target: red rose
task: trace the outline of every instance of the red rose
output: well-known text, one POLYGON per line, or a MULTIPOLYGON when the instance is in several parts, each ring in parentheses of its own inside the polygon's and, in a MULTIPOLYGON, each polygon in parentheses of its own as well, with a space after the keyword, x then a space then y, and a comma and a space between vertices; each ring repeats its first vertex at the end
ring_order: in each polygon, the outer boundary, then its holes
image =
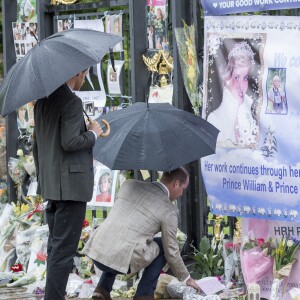
POLYGON ((15 273, 18 272, 23 271, 23 267, 22 264, 18 263, 18 264, 13 265, 15 266, 11 266, 10 270, 15 273))
POLYGON ((86 218, 83 223, 82 227, 85 228, 89 226, 89 222, 86 218))
POLYGON ((47 254, 41 251, 40 251, 35 255, 37 255, 36 258, 38 261, 45 261, 47 258, 47 254))

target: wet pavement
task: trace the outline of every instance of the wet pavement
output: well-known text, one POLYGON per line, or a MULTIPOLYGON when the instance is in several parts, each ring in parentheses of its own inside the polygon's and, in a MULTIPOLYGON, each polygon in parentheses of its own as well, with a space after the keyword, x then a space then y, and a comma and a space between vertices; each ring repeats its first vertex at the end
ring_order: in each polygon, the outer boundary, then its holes
MULTIPOLYGON (((3 287, 4 288, 0 288, 0 300, 24 300, 22 299, 29 300, 43 300, 43 297, 38 297, 34 295, 27 293, 26 292, 26 288, 21 288, 13 287, 9 288, 3 287)), ((66 300, 89 300, 87 299, 91 300, 91 298, 66 298, 66 300)), ((113 300, 131 300, 131 298, 113 298, 113 300)))

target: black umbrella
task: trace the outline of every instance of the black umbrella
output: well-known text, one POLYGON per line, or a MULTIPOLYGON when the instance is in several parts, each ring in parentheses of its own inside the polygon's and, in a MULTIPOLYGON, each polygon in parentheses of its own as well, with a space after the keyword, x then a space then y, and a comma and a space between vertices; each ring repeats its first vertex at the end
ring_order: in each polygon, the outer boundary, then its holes
POLYGON ((162 104, 149 104, 140 102, 121 110, 113 111, 101 117, 110 123, 110 136, 103 138, 99 138, 94 148, 94 158, 98 160, 111 169, 116 170, 151 170, 170 171, 180 166, 208 155, 215 153, 216 141, 219 131, 212 125, 200 117, 188 112, 178 109, 171 105, 166 103, 162 104))
POLYGON ((0 101, 1 115, 6 115, 21 106, 33 100, 36 100, 48 96, 66 81, 83 70, 88 68, 100 62, 103 57, 109 50, 113 46, 123 39, 120 37, 105 33, 87 29, 70 29, 70 30, 59 32, 41 41, 33 48, 18 62, 11 68, 5 77, 3 83, 0 88, 0 101))

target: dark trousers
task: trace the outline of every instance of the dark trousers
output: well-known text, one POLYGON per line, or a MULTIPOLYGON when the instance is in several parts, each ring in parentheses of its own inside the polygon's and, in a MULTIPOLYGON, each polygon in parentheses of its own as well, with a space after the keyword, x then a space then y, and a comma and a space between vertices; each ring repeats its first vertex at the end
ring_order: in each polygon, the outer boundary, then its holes
MULTIPOLYGON (((158 278, 162 270, 166 263, 166 260, 164 254, 161 238, 154 238, 154 240, 158 245, 160 249, 159 255, 157 256, 149 266, 145 268, 142 276, 137 287, 136 296, 149 296, 153 297, 155 289, 157 284, 158 278)), ((99 281, 98 286, 103 288, 108 291, 111 292, 115 279, 116 275, 121 273, 104 265, 94 260, 96 267, 103 271, 99 281)))
POLYGON ((71 271, 73 264, 73 259, 76 253, 81 233, 86 210, 86 202, 66 201, 59 201, 49 200, 46 209, 46 217, 49 228, 49 235, 47 253, 48 251, 47 266, 47 272, 45 294, 44 300, 65 300, 65 291, 69 274, 71 271))

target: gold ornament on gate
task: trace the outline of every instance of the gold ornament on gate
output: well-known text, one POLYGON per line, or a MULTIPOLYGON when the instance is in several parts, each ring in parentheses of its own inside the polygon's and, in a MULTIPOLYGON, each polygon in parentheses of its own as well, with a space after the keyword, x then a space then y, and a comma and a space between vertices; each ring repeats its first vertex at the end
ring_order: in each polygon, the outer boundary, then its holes
POLYGON ((65 5, 69 4, 73 4, 79 1, 77 0, 51 0, 50 6, 51 5, 67 4, 65 5))
POLYGON ((224 222, 224 220, 223 216, 218 215, 213 219, 214 221, 213 231, 214 233, 214 237, 216 241, 220 241, 221 239, 222 226, 222 222, 224 222))
POLYGON ((152 57, 143 55, 143 60, 149 71, 153 74, 157 74, 159 79, 157 80, 160 87, 164 87, 168 85, 170 80, 171 74, 173 70, 173 57, 171 56, 169 51, 159 50, 159 51, 155 53, 152 57))
POLYGON ((234 231, 234 238, 239 239, 241 239, 242 235, 242 228, 241 219, 240 219, 236 222, 235 227, 236 227, 234 231))

